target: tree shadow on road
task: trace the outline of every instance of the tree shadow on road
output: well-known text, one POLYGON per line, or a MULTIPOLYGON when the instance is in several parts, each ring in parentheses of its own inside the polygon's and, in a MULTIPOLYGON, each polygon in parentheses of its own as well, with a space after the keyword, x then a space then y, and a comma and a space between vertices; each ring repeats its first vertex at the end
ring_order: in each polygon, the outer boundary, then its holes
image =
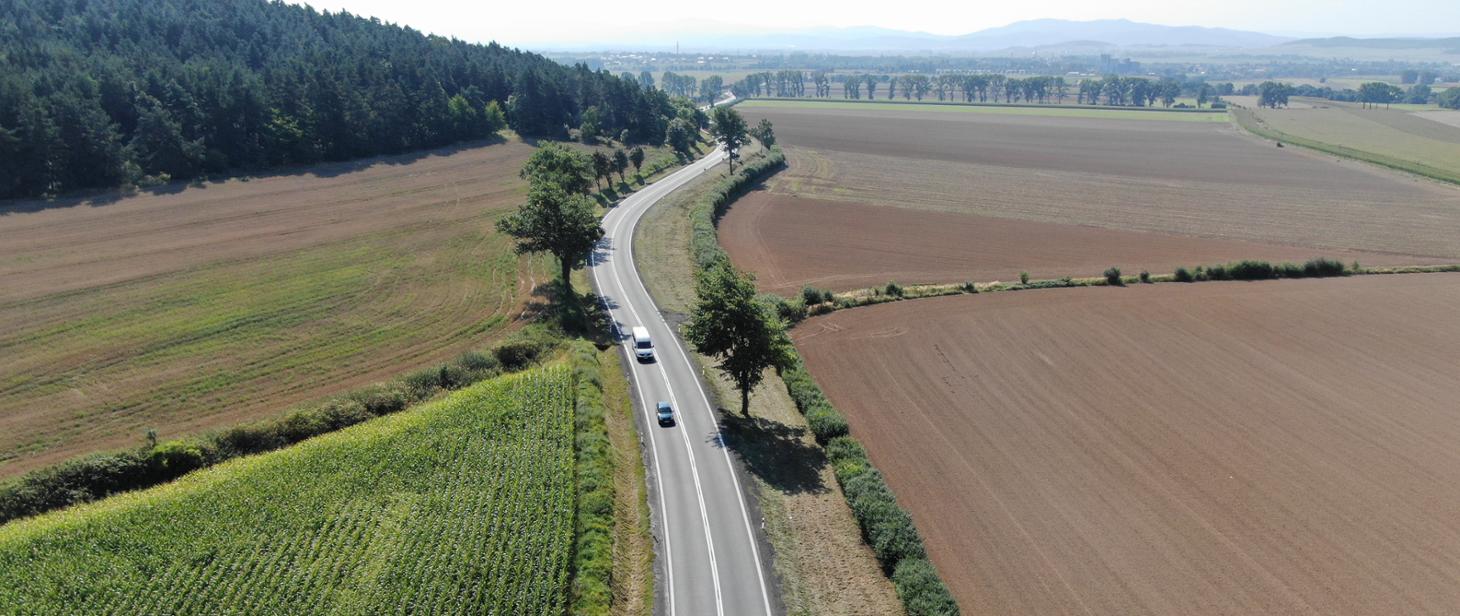
POLYGON ((721 431, 729 448, 741 457, 747 469, 775 489, 788 494, 821 493, 828 489, 822 479, 821 471, 827 463, 823 450, 806 442, 806 430, 759 417, 747 417, 724 412, 721 416, 721 431))

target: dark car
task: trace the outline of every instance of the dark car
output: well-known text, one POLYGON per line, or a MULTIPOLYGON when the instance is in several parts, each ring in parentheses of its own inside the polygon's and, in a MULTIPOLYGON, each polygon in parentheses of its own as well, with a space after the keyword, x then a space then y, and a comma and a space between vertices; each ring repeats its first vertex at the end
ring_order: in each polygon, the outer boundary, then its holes
POLYGON ((660 401, 657 405, 657 415, 658 423, 662 426, 670 426, 676 423, 672 407, 668 402, 660 401))

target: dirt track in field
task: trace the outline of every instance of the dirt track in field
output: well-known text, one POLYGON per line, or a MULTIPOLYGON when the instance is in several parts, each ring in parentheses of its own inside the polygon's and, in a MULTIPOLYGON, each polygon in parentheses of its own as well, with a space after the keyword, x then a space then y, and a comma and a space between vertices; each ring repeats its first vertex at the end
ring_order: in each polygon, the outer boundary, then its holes
POLYGON ((1126 121, 1110 119, 1003 116, 907 111, 819 110, 809 104, 804 108, 746 108, 747 120, 771 119, 789 157, 789 167, 769 183, 772 192, 802 197, 1024 220, 1266 243, 1327 250, 1355 250, 1460 260, 1460 189, 1297 148, 1277 148, 1225 124, 1126 121))
POLYGON ((165 440, 283 413, 291 406, 390 378, 483 345, 515 326, 538 283, 551 280, 550 268, 538 258, 518 258, 491 224, 526 192, 517 170, 533 148, 517 141, 316 167, 272 176, 57 203, 11 202, 0 205, 0 478, 89 452, 138 445, 149 428, 165 440))
POLYGON ((851 424, 927 539, 928 550, 967 614, 1455 614, 1460 602, 1460 376, 1460 274, 1426 274, 1336 279, 1028 291, 892 303, 812 318, 794 332, 812 372, 851 424))
POLYGON ((737 266, 756 273, 760 288, 782 294, 793 293, 807 285, 838 291, 882 285, 890 281, 908 283, 1017 280, 1021 271, 1036 279, 1097 276, 1114 265, 1130 276, 1144 269, 1157 274, 1171 273, 1178 266, 1206 265, 1242 259, 1299 262, 1320 256, 1369 265, 1427 264, 1438 260, 1415 256, 1306 248, 1252 242, 1128 231, 983 216, 874 206, 849 202, 802 198, 761 190, 738 199, 720 223, 720 239, 737 266))

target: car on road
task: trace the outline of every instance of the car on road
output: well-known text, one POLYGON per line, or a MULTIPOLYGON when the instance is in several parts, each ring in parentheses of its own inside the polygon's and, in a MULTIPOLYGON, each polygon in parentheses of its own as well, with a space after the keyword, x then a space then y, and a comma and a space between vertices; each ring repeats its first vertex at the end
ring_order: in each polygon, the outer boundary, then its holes
POLYGON ((654 347, 647 328, 640 326, 635 326, 631 331, 635 356, 639 361, 652 361, 655 359, 654 352, 654 347))
POLYGON ((665 401, 660 401, 657 405, 657 417, 659 425, 664 426, 674 426, 676 422, 673 410, 669 402, 665 401))

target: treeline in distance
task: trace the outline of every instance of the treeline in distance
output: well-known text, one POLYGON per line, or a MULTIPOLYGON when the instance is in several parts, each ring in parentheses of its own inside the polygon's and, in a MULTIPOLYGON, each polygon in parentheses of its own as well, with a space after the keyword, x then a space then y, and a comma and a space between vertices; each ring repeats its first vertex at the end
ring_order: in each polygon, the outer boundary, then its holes
POLYGON ((349 159, 423 149, 486 137, 507 126, 524 135, 561 137, 593 106, 602 131, 643 143, 662 143, 673 110, 667 93, 584 66, 566 67, 533 53, 442 38, 371 19, 266 0, 8 0, 0 4, 0 197, 48 196, 75 189, 150 184, 220 172, 349 159))

